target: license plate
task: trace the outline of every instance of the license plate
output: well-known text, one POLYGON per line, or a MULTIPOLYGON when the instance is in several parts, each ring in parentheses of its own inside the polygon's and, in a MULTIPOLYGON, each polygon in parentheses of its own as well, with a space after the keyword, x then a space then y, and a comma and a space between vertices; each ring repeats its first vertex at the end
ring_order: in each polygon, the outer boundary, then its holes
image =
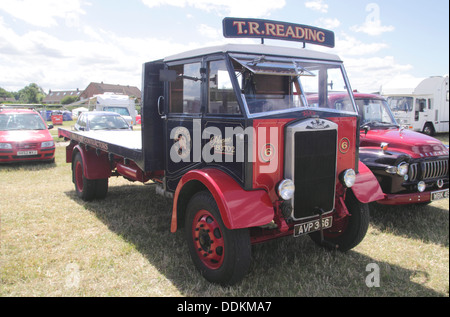
POLYGON ((18 151, 17 154, 19 156, 24 156, 37 155, 38 153, 39 152, 35 150, 33 151, 18 151))
MULTIPOLYGON (((320 219, 315 220, 311 221, 308 222, 295 225, 294 230, 294 237, 296 237, 313 232, 320 230, 320 219)), ((332 217, 330 216, 331 217, 326 217, 322 218, 322 227, 323 229, 327 229, 331 227, 332 225, 332 217)))
POLYGON ((449 198, 449 189, 444 189, 446 190, 442 190, 434 192, 431 193, 431 201, 439 200, 442 199, 449 198))

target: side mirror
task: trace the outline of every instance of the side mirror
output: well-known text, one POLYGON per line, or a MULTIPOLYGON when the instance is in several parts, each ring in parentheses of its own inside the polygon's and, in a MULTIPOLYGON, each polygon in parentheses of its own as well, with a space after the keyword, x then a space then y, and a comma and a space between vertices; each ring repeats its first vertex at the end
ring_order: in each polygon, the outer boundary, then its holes
POLYGON ((161 70, 160 71, 160 81, 163 81, 172 82, 176 81, 177 75, 176 71, 174 70, 163 69, 161 70))
POLYGON ((49 130, 54 128, 55 127, 51 124, 48 124, 48 128, 49 130))

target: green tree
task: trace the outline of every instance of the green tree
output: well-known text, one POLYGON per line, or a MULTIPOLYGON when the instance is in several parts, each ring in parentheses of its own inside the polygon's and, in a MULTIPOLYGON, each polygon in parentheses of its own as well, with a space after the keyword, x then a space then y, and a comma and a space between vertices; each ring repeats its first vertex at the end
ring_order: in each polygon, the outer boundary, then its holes
POLYGON ((32 104, 36 104, 41 103, 45 96, 43 89, 36 84, 32 83, 22 89, 18 91, 19 97, 19 101, 22 103, 32 104))
POLYGON ((70 104, 79 100, 78 96, 67 96, 65 97, 61 100, 61 104, 65 105, 70 104))
POLYGON ((11 98, 15 96, 10 92, 9 92, 4 89, 0 87, 0 98, 11 98))

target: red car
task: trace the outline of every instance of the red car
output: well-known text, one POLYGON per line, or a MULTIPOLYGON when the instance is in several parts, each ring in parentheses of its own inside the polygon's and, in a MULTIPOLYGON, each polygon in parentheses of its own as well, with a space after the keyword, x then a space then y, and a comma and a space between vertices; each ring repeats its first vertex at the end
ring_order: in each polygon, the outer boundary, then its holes
MULTIPOLYGON (((449 198, 449 149, 440 141, 427 135, 401 128, 395 120, 385 99, 381 96, 372 94, 354 93, 354 98, 360 114, 360 137, 359 158, 375 175, 386 197, 377 203, 392 205, 413 204, 425 204, 435 200, 449 198)), ((334 94, 329 96, 329 107, 338 109, 345 108, 348 101, 343 94, 334 94)), ((314 106, 318 101, 317 95, 313 95, 308 98, 309 105, 314 106)))
POLYGON ((54 127, 51 125, 47 126, 45 122, 42 118, 39 113, 33 110, 23 109, 16 109, 0 108, 0 163, 4 163, 30 161, 46 161, 53 162, 55 157, 55 143, 48 129, 54 127))

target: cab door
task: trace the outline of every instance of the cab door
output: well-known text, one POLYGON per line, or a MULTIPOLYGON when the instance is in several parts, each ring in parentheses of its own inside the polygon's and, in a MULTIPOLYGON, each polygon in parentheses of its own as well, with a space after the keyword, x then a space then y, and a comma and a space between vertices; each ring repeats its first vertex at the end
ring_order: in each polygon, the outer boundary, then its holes
POLYGON ((210 57, 169 65, 169 70, 176 72, 176 80, 168 82, 166 104, 167 114, 165 123, 166 183, 166 190, 174 191, 181 177, 188 171, 208 166, 220 169, 228 173, 243 185, 245 181, 245 160, 236 158, 236 133, 227 136, 227 132, 244 131, 247 123, 244 117, 241 104, 238 100, 233 81, 228 70, 227 61, 224 56, 217 57, 210 57))
POLYGON ((165 139, 165 153, 166 157, 165 162, 166 190, 174 192, 181 177, 190 170, 201 167, 202 163, 201 158, 201 122, 204 110, 203 85, 204 79, 204 70, 202 67, 202 59, 181 63, 169 65, 169 71, 173 71, 177 74, 174 81, 168 82, 167 93, 167 97, 165 101, 166 114, 165 119, 165 136, 160 136, 165 139))

